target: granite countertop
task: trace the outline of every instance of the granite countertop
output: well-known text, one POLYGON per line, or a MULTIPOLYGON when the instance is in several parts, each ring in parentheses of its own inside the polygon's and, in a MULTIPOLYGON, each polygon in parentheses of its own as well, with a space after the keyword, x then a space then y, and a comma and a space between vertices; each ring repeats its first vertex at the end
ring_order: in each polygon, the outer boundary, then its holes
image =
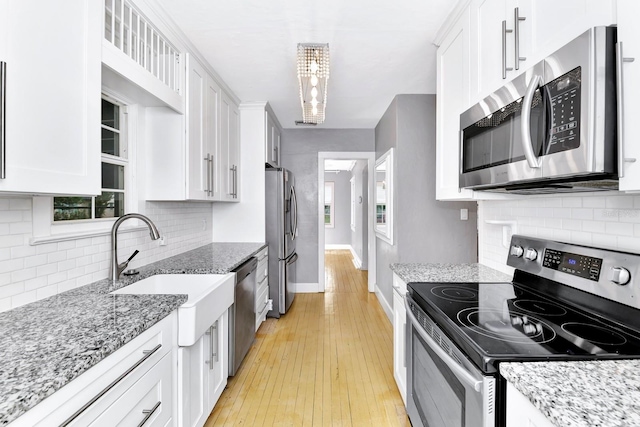
POLYGON ((6 425, 83 373, 174 311, 187 300, 187 295, 109 295, 110 292, 155 274, 226 274, 233 270, 264 247, 265 243, 214 243, 141 267, 139 275, 126 277, 114 284, 106 279, 27 305, 0 314, 0 408, 0 426, 6 425))
POLYGON ((478 282, 482 283, 511 282, 512 277, 491 268, 478 263, 460 264, 412 263, 394 263, 390 265, 391 270, 399 276, 405 283, 428 282, 438 283, 449 282, 478 282))
POLYGON ((618 361, 530 362, 500 364, 500 374, 533 403, 553 424, 563 427, 628 427, 640 425, 640 360, 616 360, 618 361))

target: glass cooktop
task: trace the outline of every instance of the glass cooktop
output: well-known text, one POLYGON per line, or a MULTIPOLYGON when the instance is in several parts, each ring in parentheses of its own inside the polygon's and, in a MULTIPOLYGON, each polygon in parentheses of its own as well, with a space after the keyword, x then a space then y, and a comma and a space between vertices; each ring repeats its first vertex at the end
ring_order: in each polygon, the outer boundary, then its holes
POLYGON ((413 283, 409 285, 410 295, 416 302, 443 330, 452 340, 458 344, 481 369, 495 361, 518 360, 542 360, 559 358, 567 360, 590 358, 616 358, 624 356, 640 357, 640 333, 555 300, 545 297, 515 283, 480 284, 476 283, 413 283))

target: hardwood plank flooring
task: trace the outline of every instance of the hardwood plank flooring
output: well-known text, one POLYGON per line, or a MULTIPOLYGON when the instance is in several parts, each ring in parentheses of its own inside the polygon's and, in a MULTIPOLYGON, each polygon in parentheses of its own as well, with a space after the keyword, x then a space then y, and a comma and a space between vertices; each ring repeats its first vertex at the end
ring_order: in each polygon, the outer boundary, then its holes
POLYGON ((367 272, 356 270, 352 263, 350 252, 345 250, 330 250, 325 252, 325 271, 326 293, 298 294, 289 312, 279 319, 267 319, 258 330, 256 340, 236 376, 229 379, 228 385, 206 423, 206 427, 227 426, 410 426, 402 400, 393 377, 392 352, 392 327, 375 295, 367 292, 367 272))

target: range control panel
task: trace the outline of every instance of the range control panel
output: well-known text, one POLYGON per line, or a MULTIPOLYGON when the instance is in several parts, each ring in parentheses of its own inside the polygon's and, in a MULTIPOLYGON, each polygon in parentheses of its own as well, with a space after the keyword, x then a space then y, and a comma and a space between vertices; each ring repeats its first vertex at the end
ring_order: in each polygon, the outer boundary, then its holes
POLYGON ((573 253, 546 248, 544 252, 544 257, 542 263, 543 266, 548 268, 594 281, 599 281, 600 274, 602 266, 602 259, 573 253))

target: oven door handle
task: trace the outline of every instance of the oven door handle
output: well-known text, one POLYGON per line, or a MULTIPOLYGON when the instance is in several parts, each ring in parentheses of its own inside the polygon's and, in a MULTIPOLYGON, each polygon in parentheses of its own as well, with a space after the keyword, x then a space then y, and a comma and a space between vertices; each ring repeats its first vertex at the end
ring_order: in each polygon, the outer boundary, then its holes
POLYGON ((406 294, 404 297, 407 316, 415 329, 421 337, 437 355, 453 372, 458 378, 475 389, 476 392, 481 392, 482 385, 482 381, 475 378, 442 349, 424 330, 412 312, 408 302, 408 298, 406 294))

